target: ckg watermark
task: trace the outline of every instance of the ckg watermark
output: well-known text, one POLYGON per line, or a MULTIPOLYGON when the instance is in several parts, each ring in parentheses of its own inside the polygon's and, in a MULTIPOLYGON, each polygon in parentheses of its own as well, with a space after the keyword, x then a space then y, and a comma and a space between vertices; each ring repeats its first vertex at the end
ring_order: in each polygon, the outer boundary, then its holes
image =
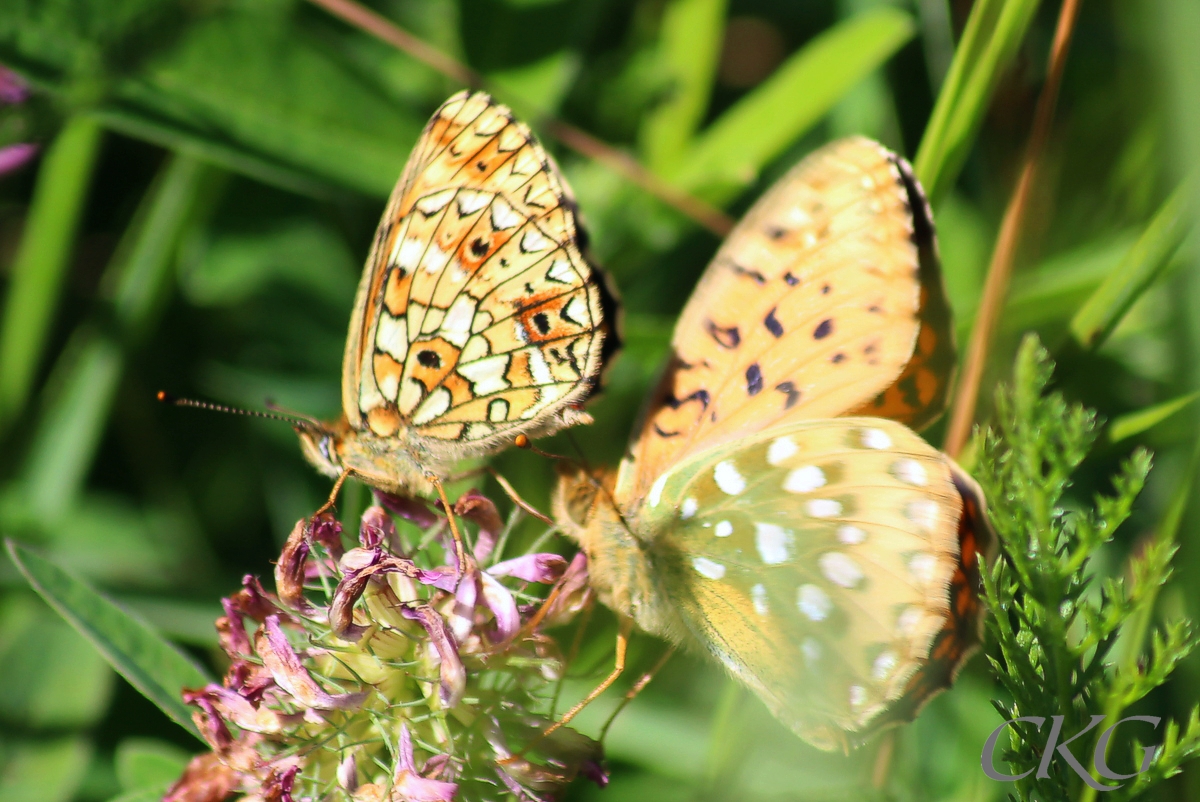
POLYGON ((1056 715, 1051 717, 1052 723, 1039 764, 1019 774, 1004 774, 995 767, 995 749, 1001 733, 1008 727, 1018 722, 1034 723, 1039 733, 1046 720, 1043 716, 1027 716, 1005 721, 990 734, 984 745, 981 757, 981 767, 988 777, 999 782, 1016 782, 1036 771, 1036 778, 1048 778, 1050 765, 1056 757, 1060 758, 1090 787, 1101 792, 1115 790, 1122 787, 1121 781, 1132 779, 1150 768, 1159 746, 1142 747, 1143 756, 1137 771, 1131 774, 1116 773, 1107 765, 1106 755, 1111 738, 1116 728, 1128 722, 1143 722, 1156 729, 1161 721, 1159 716, 1129 716, 1121 719, 1103 731, 1097 740, 1092 757, 1096 774, 1107 780, 1117 781, 1116 785, 1105 784, 1093 777, 1068 748, 1070 744, 1094 729, 1106 718, 1102 715, 1093 715, 1088 725, 1066 740, 1061 740, 1064 716, 1056 715))

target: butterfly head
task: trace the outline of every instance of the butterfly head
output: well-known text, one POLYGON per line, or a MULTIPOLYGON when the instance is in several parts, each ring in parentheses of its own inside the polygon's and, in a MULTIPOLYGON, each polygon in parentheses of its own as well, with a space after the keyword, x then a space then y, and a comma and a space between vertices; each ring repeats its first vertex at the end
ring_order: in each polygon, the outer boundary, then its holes
POLYGON ((307 460, 321 473, 327 476, 336 478, 344 471, 342 453, 345 433, 341 429, 348 428, 343 420, 340 426, 306 421, 294 427, 299 437, 302 451, 307 460))

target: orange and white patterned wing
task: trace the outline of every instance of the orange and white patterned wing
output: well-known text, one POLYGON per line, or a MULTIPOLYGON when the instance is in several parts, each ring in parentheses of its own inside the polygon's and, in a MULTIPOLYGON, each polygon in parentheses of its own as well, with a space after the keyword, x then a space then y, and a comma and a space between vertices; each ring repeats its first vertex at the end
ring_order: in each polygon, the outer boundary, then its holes
POLYGON ((612 302, 599 272, 585 261, 574 200, 555 164, 523 123, 485 94, 462 92, 448 100, 434 115, 418 143, 385 211, 359 290, 344 360, 343 405, 350 426, 387 438, 406 427, 429 448, 449 447, 468 457, 518 433, 545 434, 584 417, 577 411, 594 387, 614 339, 607 336, 612 302))
POLYGON ((766 193, 735 228, 701 278, 674 331, 672 360, 646 411, 630 457, 622 467, 618 496, 640 498, 658 475, 687 454, 782 423, 850 414, 873 414, 920 425, 939 413, 954 355, 949 316, 936 259, 932 225, 923 196, 904 161, 870 139, 856 137, 832 143, 806 158, 766 193))

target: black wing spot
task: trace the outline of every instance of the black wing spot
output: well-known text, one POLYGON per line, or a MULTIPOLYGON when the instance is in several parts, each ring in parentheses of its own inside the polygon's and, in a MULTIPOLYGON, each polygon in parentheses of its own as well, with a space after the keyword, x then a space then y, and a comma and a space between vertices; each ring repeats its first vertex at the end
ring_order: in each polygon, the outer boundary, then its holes
POLYGON ((766 235, 771 239, 777 241, 786 237, 788 233, 788 230, 778 226, 768 226, 765 231, 766 235))
POLYGON ((700 389, 681 399, 676 398, 674 395, 669 395, 664 399, 663 403, 673 409, 677 409, 684 404, 694 401, 699 401, 704 409, 706 409, 711 399, 709 392, 704 389, 700 389))
POLYGON ((833 319, 825 319, 818 324, 813 333, 813 338, 819 340, 824 338, 831 334, 833 330, 833 319))
POLYGON ((747 393, 751 396, 757 395, 763 389, 763 378, 761 369, 758 363, 753 363, 747 369, 745 374, 747 393))
POLYGON ((663 430, 656 422, 653 426, 655 433, 662 438, 669 438, 679 436, 682 432, 676 431, 668 432, 663 430))
POLYGON ((472 241, 470 248, 473 255, 477 257, 481 257, 488 253, 489 247, 487 242, 483 238, 479 237, 472 241))
POLYGON ((785 272, 783 278, 786 284, 790 286, 795 286, 801 283, 799 279, 789 272, 785 272))
POLYGON ((740 344, 740 334, 737 326, 732 326, 727 328, 721 327, 710 320, 706 322, 708 332, 719 345, 727 349, 736 349, 740 344))
POLYGON ((831 362, 834 364, 839 364, 847 359, 846 355, 842 352, 838 352, 831 357, 831 362))
POLYGON ((531 296, 535 294, 535 292, 530 282, 525 282, 524 287, 526 294, 531 296))
POLYGON ((759 285, 765 285, 766 281, 766 277, 760 272, 743 267, 731 261, 730 265, 735 274, 749 278, 759 285))
POLYGON ((872 305, 867 308, 868 313, 879 314, 883 314, 883 309, 878 305, 872 305))
POLYGON ((441 359, 438 353, 432 350, 425 349, 418 352, 417 357, 417 361, 424 367, 432 369, 437 369, 441 367, 441 359))
POLYGON ((499 261, 499 265, 504 268, 508 267, 509 265, 509 261, 505 258, 502 257, 499 261))
POLYGON ((771 334, 777 338, 783 337, 784 330, 776 315, 777 307, 771 309, 764 320, 764 324, 771 334))
POLYGON ((878 349, 878 342, 873 342, 864 347, 863 352, 866 355, 870 355, 875 353, 878 349))
POLYGON ((485 171, 488 165, 483 161, 477 161, 475 165, 476 169, 481 173, 485 171))
POLYGON ((831 285, 828 284, 824 284, 821 290, 822 294, 828 294, 831 290, 831 285))
POLYGON ((776 385, 774 389, 785 394, 785 410, 790 409, 801 399, 801 392, 795 388, 794 384, 790 381, 785 381, 776 385))
POLYGON ((551 329, 549 318, 544 312, 539 312, 534 314, 532 319, 535 326, 541 335, 546 335, 550 333, 551 329))

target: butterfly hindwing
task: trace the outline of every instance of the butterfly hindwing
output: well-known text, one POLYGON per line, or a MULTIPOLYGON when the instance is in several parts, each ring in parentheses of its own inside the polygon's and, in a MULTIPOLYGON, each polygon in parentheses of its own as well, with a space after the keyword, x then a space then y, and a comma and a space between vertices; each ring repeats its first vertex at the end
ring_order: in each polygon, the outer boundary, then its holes
POLYGON ((708 450, 673 467, 654 486, 635 515, 634 531, 645 531, 652 570, 663 595, 669 598, 693 636, 765 701, 772 711, 806 740, 827 748, 857 742, 886 710, 901 698, 928 658, 931 646, 951 614, 951 583, 960 563, 958 530, 963 506, 950 463, 911 431, 890 421, 865 418, 800 421, 708 450))
POLYGON ((702 448, 786 422, 850 414, 881 398, 879 415, 924 422, 939 410, 954 351, 929 216, 919 189, 902 160, 873 141, 853 138, 831 144, 803 160, 757 202, 716 254, 684 310, 673 337, 673 356, 659 389, 648 405, 634 451, 635 466, 626 467, 620 487, 630 496, 639 496, 671 463, 702 448), (915 379, 898 384, 918 345, 929 355, 922 360, 921 393, 912 392, 915 379))
POLYGON ((461 93, 447 101, 434 115, 418 143, 387 208, 360 287, 344 361, 343 396, 346 417, 352 428, 369 428, 376 437, 392 437, 404 426, 434 450, 439 442, 479 451, 518 433, 549 433, 568 422, 568 406, 580 407, 599 376, 605 356, 607 295, 600 275, 583 257, 575 204, 555 164, 523 123, 485 94, 461 93))

